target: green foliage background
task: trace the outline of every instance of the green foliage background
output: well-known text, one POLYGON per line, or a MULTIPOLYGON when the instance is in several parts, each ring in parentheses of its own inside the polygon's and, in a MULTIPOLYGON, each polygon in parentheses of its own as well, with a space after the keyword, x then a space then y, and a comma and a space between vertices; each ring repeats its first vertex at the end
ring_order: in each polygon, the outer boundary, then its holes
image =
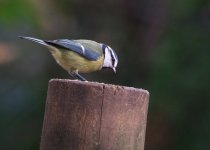
POLYGON ((145 149, 150 150, 158 149, 163 150, 184 150, 188 149, 193 150, 209 149, 210 145, 209 141, 210 131, 209 127, 210 123, 210 98, 209 94, 210 86, 210 4, 209 0, 161 0, 157 1, 147 0, 108 0, 104 1, 92 0, 62 0, 58 1, 54 0, 48 0, 44 1, 38 0, 0 0, 0 134, 0 149, 5 150, 37 150, 39 147, 48 82, 52 78, 70 78, 68 74, 57 65, 44 47, 28 42, 19 40, 16 36, 23 35, 28 35, 46 39, 66 38, 73 39, 83 38, 90 39, 106 43, 116 50, 120 59, 117 76, 113 76, 110 72, 103 71, 90 74, 84 76, 91 81, 96 81, 140 88, 144 88, 150 92, 150 101, 145 149))

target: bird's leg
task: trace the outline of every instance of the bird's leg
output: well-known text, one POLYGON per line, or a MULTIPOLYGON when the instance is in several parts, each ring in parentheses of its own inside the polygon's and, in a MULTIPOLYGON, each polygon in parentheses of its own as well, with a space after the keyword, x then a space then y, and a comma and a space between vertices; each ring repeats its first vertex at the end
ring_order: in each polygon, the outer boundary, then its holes
POLYGON ((74 74, 79 80, 83 81, 87 81, 84 77, 77 73, 74 73, 74 74))
POLYGON ((69 71, 67 72, 73 77, 78 79, 82 81, 88 81, 86 79, 79 74, 77 73, 79 72, 75 72, 69 71))

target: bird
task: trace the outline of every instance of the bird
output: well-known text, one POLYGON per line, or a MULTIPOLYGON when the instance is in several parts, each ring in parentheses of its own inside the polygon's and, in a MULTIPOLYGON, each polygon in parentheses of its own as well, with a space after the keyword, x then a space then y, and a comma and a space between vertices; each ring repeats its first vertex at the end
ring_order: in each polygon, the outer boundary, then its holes
POLYGON ((105 68, 109 68, 113 70, 115 74, 116 72, 116 68, 118 64, 118 57, 115 51, 109 46, 105 44, 94 41, 93 40, 81 39, 73 40, 75 39, 64 39, 48 40, 44 40, 32 37, 26 36, 19 36, 20 39, 24 39, 32 41, 38 43, 47 47, 58 64, 65 70, 74 78, 78 79, 82 81, 87 81, 84 77, 79 74, 80 73, 88 73, 100 70, 105 68))

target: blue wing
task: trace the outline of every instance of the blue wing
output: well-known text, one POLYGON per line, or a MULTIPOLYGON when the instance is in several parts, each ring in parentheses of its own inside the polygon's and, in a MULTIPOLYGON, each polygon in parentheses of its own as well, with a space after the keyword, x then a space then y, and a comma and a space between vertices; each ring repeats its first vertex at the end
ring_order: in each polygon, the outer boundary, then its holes
POLYGON ((82 44, 73 40, 63 39, 57 39, 59 40, 48 41, 46 40, 45 42, 50 45, 68 50, 75 52, 83 56, 89 60, 94 61, 98 60, 101 56, 101 53, 94 50, 89 47, 85 46, 87 45, 82 45, 82 44))

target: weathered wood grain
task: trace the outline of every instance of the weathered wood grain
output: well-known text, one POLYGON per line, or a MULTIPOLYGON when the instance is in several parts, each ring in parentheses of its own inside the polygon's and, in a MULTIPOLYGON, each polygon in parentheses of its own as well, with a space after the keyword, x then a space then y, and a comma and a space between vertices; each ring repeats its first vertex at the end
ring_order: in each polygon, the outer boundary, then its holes
POLYGON ((43 150, 144 150, 144 144, 146 127, 147 111, 149 98, 149 94, 146 90, 132 88, 98 83, 77 81, 75 80, 64 80, 54 79, 49 82, 44 121, 41 142, 40 149, 43 150))

